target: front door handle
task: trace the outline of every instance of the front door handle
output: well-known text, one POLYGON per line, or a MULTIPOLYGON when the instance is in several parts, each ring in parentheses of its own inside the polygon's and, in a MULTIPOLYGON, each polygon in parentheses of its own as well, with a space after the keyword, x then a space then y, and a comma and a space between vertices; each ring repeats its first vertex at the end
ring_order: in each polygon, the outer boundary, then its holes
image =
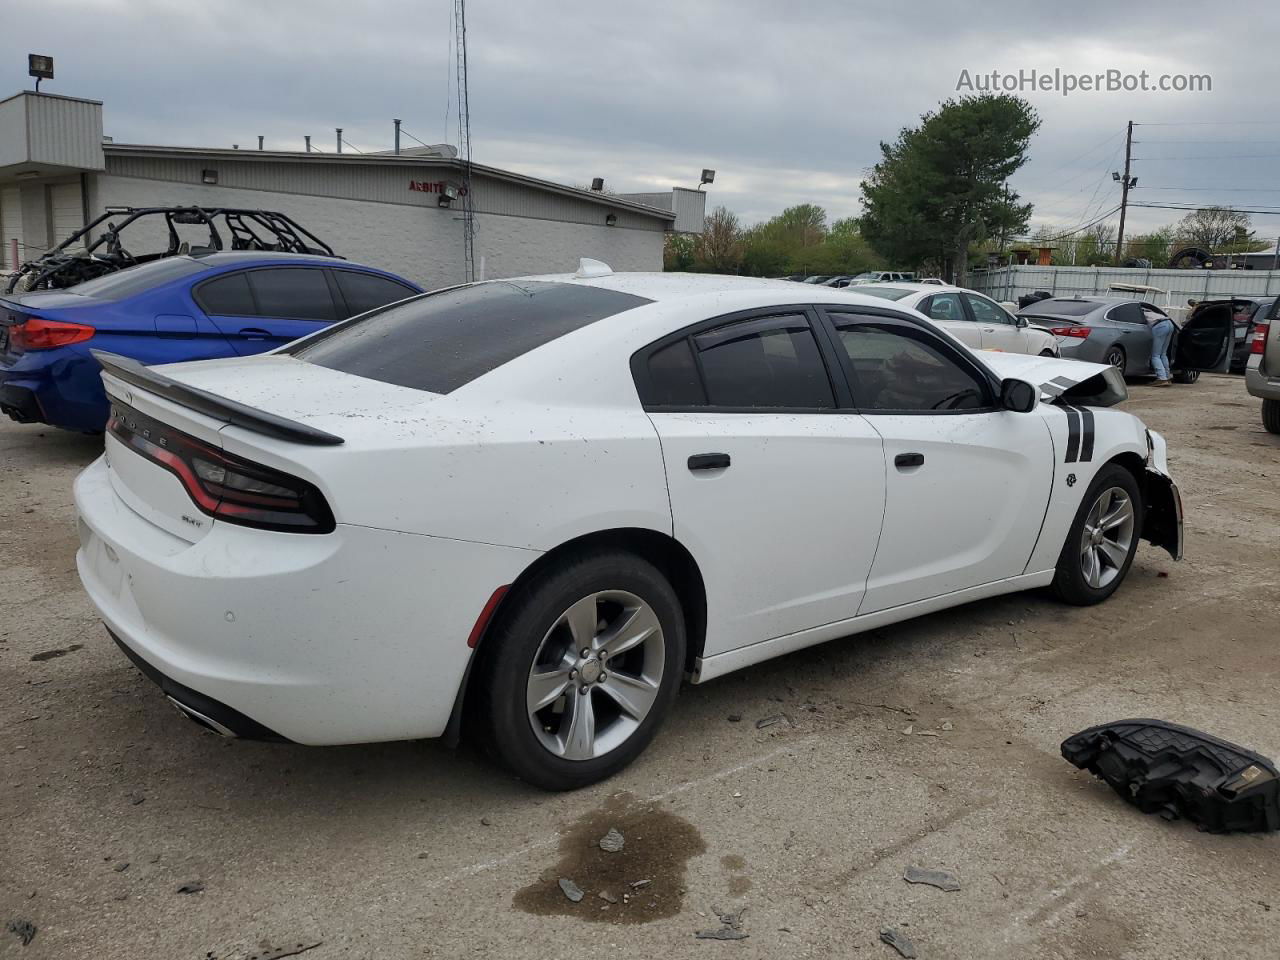
POLYGON ((894 464, 899 470, 918 467, 924 465, 925 457, 920 453, 912 452, 910 453, 902 453, 895 456, 894 464))
POLYGON ((704 454, 693 455, 688 458, 687 464, 690 471, 706 471, 727 469, 731 462, 730 455, 723 453, 708 453, 704 454))
POLYGON ((239 335, 250 340, 264 340, 268 339, 270 335, 269 331, 259 328, 243 328, 239 330, 239 335))

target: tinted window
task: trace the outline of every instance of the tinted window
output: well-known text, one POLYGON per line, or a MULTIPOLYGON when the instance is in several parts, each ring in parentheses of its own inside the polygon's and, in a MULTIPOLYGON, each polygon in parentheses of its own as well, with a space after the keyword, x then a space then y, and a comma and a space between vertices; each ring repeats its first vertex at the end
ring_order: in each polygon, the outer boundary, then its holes
POLYGON ((550 341, 599 320, 652 302, 637 296, 582 285, 529 281, 499 281, 448 289, 334 327, 286 351, 319 365, 366 378, 437 393, 446 393, 550 341))
POLYGON ((717 406, 738 407, 826 408, 835 406, 832 389, 812 332, 804 315, 787 315, 734 322, 696 335, 693 339, 709 404, 717 406))
MULTIPOLYGON (((927 308, 921 311, 934 320, 943 321, 967 321, 968 317, 963 308, 958 294, 953 293, 935 294, 929 298, 927 308)), ((922 308, 926 305, 922 304, 922 308)))
POLYGON ((187 257, 173 257, 153 261, 110 274, 72 286, 70 292, 105 300, 119 300, 143 292, 161 284, 203 272, 207 268, 198 261, 187 257))
POLYGON ((1135 324, 1145 324, 1145 318, 1139 303, 1129 302, 1118 305, 1110 310, 1107 315, 1110 320, 1135 324))
POLYGON ((248 277, 257 305, 255 315, 265 317, 289 318, 332 322, 338 318, 327 281, 322 270, 313 268, 272 268, 249 271, 248 277))
POLYGON ((860 409, 870 411, 938 411, 983 409, 992 406, 990 391, 985 381, 957 361, 955 353, 934 335, 910 325, 831 314, 831 318, 836 325, 840 342, 847 354, 854 371, 855 402, 860 409))
POLYGON ((349 315, 353 316, 418 294, 418 292, 403 284, 378 275, 361 273, 345 270, 335 270, 334 275, 347 305, 349 315))
POLYGON ((1032 304, 1025 308, 1023 312, 1038 314, 1047 314, 1057 316, 1082 316, 1097 310, 1101 305, 1098 301, 1062 299, 1048 299, 1032 304))
POLYGON ((912 290, 878 286, 869 284, 857 284, 851 292, 869 295, 889 300, 899 300, 916 291, 912 290))
POLYGON ((250 288, 247 273, 237 272, 219 277, 199 285, 195 291, 195 299, 204 311, 211 316, 223 315, 228 316, 252 316, 255 312, 255 306, 250 288))
POLYGON ((642 399, 646 405, 673 406, 705 405, 706 399, 688 339, 682 339, 654 352, 648 359, 648 384, 642 399))
POLYGON ((966 294, 965 297, 977 322, 1011 324, 1015 321, 1006 311, 993 302, 981 297, 966 294))

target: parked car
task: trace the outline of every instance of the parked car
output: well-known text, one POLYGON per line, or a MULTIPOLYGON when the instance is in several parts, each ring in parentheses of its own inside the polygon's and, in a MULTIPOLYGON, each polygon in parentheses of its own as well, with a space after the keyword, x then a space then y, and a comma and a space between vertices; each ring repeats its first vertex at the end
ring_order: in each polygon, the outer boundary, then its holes
POLYGON ((839 276, 834 276, 825 281, 824 285, 839 289, 849 286, 852 281, 852 276, 841 275, 839 276))
POLYGON ((1235 346, 1233 350, 1230 372, 1235 373, 1245 372, 1250 354, 1251 336, 1256 324, 1268 316, 1277 298, 1273 297, 1256 298, 1252 297, 1236 297, 1227 299, 1198 301, 1192 304, 1186 316, 1189 318, 1206 309, 1230 309, 1234 315, 1235 327, 1235 346))
POLYGON ((419 286, 392 274, 331 257, 257 252, 224 252, 163 258, 59 290, 0 295, 0 408, 14 420, 88 432, 102 432, 110 411, 92 349, 108 350, 150 364, 248 355, 267 351, 342 319, 423 292, 419 286))
POLYGON ((915 277, 914 273, 893 271, 870 271, 859 274, 852 279, 852 284, 913 282, 915 277))
POLYGON ((852 289, 860 294, 879 297, 919 311, 971 348, 1050 356, 1058 356, 1058 340, 1048 332, 1034 327, 1016 317, 995 301, 975 291, 953 287, 940 288, 937 284, 912 283, 858 285, 852 289))
POLYGON ((1280 434, 1280 300, 1272 302, 1268 313, 1261 319, 1255 320, 1250 339, 1250 350, 1246 372, 1246 388, 1251 395, 1262 400, 1262 419, 1265 429, 1274 434, 1280 434))
MULTIPOLYGON (((1061 357, 1113 365, 1126 376, 1154 376, 1151 364, 1152 337, 1145 311, 1167 315, 1164 310, 1147 301, 1120 297, 1094 296, 1043 299, 1023 307, 1017 314, 1033 325, 1049 331, 1058 339, 1061 357)), ((1174 336, 1168 353, 1174 382, 1193 383, 1203 368, 1227 372, 1236 345, 1234 311, 1220 302, 1199 312, 1194 323, 1190 314, 1174 336), (1224 346, 1224 354, 1213 363, 1204 363, 1199 345, 1189 341, 1202 338, 1224 346), (1199 361, 1189 363, 1180 350, 1185 338, 1199 361), (1186 333, 1195 329, 1194 337, 1186 333)))
POLYGON ((589 260, 572 276, 472 283, 383 308, 265 356, 155 368, 101 354, 113 409, 104 454, 75 481, 81 543, 76 562, 87 593, 120 646, 184 713, 219 732, 325 744, 473 734, 526 781, 551 789, 577 788, 617 772, 644 749, 669 711, 686 671, 695 684, 791 651, 983 597, 1050 585, 1069 603, 1100 603, 1124 581, 1141 537, 1181 556, 1181 513, 1162 438, 1116 406, 1126 389, 1113 368, 1050 358, 971 352, 914 312, 880 298, 783 282, 709 275, 619 274, 589 260))
POLYGON ((812 275, 805 278, 802 282, 806 284, 822 285, 832 278, 830 275, 812 275))

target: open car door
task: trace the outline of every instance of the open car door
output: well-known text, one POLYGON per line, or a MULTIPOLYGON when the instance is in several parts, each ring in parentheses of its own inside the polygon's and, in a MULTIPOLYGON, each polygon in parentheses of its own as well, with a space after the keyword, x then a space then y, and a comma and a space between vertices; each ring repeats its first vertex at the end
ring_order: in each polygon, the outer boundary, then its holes
POLYGON ((1217 301, 1202 304, 1190 314, 1176 336, 1173 363, 1175 369, 1191 371, 1229 372, 1236 341, 1234 311, 1230 301, 1217 301))

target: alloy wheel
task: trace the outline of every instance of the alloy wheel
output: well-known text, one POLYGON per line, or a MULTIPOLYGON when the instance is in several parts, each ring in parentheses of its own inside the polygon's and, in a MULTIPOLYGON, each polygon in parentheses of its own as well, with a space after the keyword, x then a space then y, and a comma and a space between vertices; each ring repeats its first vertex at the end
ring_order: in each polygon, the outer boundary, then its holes
POLYGON ((1128 558, 1136 527, 1136 521, 1133 503, 1127 492, 1119 487, 1110 487, 1100 493, 1087 514, 1081 536, 1080 551, 1081 572, 1088 586, 1095 589, 1106 588, 1116 579, 1128 558))
POLYGON ((1125 355, 1120 349, 1114 349, 1108 353, 1106 360, 1108 364, 1118 369, 1123 370, 1125 363, 1125 355))
POLYGON ((661 624, 654 609, 638 596, 622 590, 597 591, 575 602, 558 617, 539 645, 528 677, 526 698, 529 720, 536 737, 550 753, 567 760, 581 761, 600 757, 619 747, 639 728, 657 700, 665 668, 665 643, 661 624))

